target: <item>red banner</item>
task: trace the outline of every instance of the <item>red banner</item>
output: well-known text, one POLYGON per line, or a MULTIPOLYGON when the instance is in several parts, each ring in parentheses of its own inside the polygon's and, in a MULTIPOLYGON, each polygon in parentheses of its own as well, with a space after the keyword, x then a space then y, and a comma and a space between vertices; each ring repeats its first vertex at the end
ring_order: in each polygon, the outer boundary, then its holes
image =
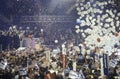
POLYGON ((62 56, 63 68, 67 67, 66 66, 66 55, 63 54, 62 56))

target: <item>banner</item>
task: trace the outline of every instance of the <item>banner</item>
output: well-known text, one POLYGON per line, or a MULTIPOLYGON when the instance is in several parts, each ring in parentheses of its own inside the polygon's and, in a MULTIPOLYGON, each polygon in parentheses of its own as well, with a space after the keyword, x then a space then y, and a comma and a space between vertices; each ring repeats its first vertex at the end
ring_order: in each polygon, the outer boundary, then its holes
POLYGON ((63 70, 66 66, 66 50, 65 45, 62 45, 62 58, 63 66, 63 70))
POLYGON ((110 59, 109 66, 115 68, 118 62, 117 60, 113 59, 111 61, 110 59))
POLYGON ((108 57, 109 59, 108 54, 103 54, 103 63, 104 75, 105 75, 109 76, 109 72, 108 63, 109 62, 108 59, 108 57))
POLYGON ((63 69, 66 68, 66 55, 64 53, 62 56, 63 68, 63 69))
POLYGON ((66 55, 66 48, 64 47, 62 47, 62 54, 66 55))

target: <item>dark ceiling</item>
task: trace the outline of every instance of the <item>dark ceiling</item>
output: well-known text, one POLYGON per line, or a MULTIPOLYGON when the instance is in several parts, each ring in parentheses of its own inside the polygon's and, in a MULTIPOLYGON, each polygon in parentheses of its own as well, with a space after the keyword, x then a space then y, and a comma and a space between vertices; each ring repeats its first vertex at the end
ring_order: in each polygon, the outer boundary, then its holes
MULTIPOLYGON (((76 0, 0 0, 0 25, 10 24, 14 24, 15 19, 13 18, 15 17, 30 16, 34 16, 49 15, 67 15, 69 16, 76 17, 77 15, 75 8, 71 9, 74 5, 76 0)), ((114 2, 113 8, 114 7, 120 9, 119 7, 120 1, 120 0, 113 0, 114 2)), ((86 0, 88 1, 90 0, 86 0)), ((107 7, 109 7, 108 5, 107 7)))
MULTIPOLYGON (((65 15, 67 11, 70 7, 75 4, 75 1, 71 0, 65 0, 67 1, 61 0, 0 0, 0 24, 3 23, 12 23, 13 21, 13 17, 18 16, 26 16, 26 15, 28 16, 39 15, 37 16, 42 15, 65 15)), ((68 14, 74 14, 74 11, 72 11, 68 14)))

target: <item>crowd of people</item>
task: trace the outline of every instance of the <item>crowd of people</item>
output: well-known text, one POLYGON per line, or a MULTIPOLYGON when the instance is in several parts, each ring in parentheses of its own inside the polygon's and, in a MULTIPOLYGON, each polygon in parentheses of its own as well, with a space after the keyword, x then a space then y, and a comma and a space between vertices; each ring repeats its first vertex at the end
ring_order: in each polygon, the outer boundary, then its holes
MULTIPOLYGON (((27 79, 25 78, 32 79, 45 79, 43 78, 48 79, 44 77, 47 76, 45 75, 49 73, 48 71, 48 67, 45 62, 45 56, 43 52, 42 51, 38 52, 26 50, 20 51, 11 50, 11 51, 2 52, 1 54, 0 54, 2 58, 1 57, 1 61, 5 61, 3 60, 7 59, 7 64, 6 68, 2 67, 5 65, 0 65, 1 66, 0 71, 0 78, 3 79, 27 79), (46 66, 43 65, 45 64, 46 66)), ((54 75, 56 74, 51 74, 54 75)), ((57 79, 59 79, 58 77, 57 79)))
POLYGON ((10 32, 0 32, 0 50, 12 49, 13 48, 17 49, 19 47, 20 43, 19 37, 16 33, 12 32, 14 33, 10 32))
MULTIPOLYGON (((73 34, 71 29, 66 30, 66 31, 63 29, 58 29, 56 26, 54 29, 50 29, 50 27, 42 28, 36 27, 32 29, 29 27, 28 29, 28 27, 25 29, 18 28, 18 31, 16 27, 14 28, 10 27, 9 30, 1 30, 0 33, 0 47, 2 50, 11 49, 15 48, 16 50, 20 45, 20 41, 24 40, 24 39, 29 37, 31 34, 32 38, 39 38, 41 43, 44 43, 44 45, 52 46, 56 45, 60 44, 66 41, 67 40, 71 40, 74 36, 74 34, 73 34), (57 44, 55 42, 55 40, 58 40, 57 44)), ((58 25, 59 27, 59 24, 58 25)))
MULTIPOLYGON (((101 77, 100 61, 99 59, 96 63, 97 59, 94 59, 94 55, 92 53, 90 54, 86 54, 84 55, 76 50, 73 46, 71 49, 71 54, 70 51, 67 51, 66 65, 65 69, 63 69, 62 60, 62 54, 61 52, 52 54, 53 53, 52 49, 44 46, 41 47, 43 48, 39 51, 37 51, 29 49, 19 50, 14 50, 16 49, 5 51, 0 53, 1 58, 0 59, 0 78, 3 79, 65 79, 63 78, 70 79, 75 79, 73 78, 82 79, 120 79, 114 77, 120 76, 120 61, 118 61, 117 65, 114 67, 110 67, 109 70, 109 76, 105 76, 101 77), (50 50, 50 58, 49 60, 46 56, 49 52, 50 50), (75 71, 74 67, 73 63, 76 62, 76 69, 75 71), (76 54, 73 53, 77 52, 76 53, 76 54)), ((114 58, 114 55, 117 59, 117 56, 113 54, 113 55, 110 56, 110 59, 114 58)))
MULTIPOLYGON (((64 69, 63 66, 63 62, 62 53, 63 53, 61 45, 57 45, 57 47, 51 47, 44 45, 45 41, 45 36, 43 32, 44 31, 35 31, 37 32, 30 31, 26 30, 28 31, 21 30, 23 31, 17 31, 17 29, 13 29, 13 30, 6 31, 2 31, 1 37, 0 40, 1 49, 0 56, 0 79, 120 79, 116 77, 120 77, 120 57, 114 52, 109 56, 109 60, 108 64, 109 66, 108 69, 108 75, 101 76, 101 65, 102 63, 100 61, 102 57, 103 56, 99 55, 99 48, 95 48, 95 49, 88 51, 90 52, 86 51, 87 49, 84 51, 80 49, 82 48, 78 46, 75 46, 75 40, 71 40, 64 42, 66 50, 66 65, 64 69), (36 50, 35 48, 32 48, 29 46, 23 49, 19 49, 23 46, 21 46, 21 41, 25 38, 27 37, 28 38, 38 37, 39 35, 40 42, 42 39, 43 43, 40 44, 40 50, 36 50), (115 66, 109 65, 109 63, 110 62, 112 61, 115 60, 115 62, 113 62, 115 66)), ((84 44, 83 44, 84 46, 86 45, 84 44)))

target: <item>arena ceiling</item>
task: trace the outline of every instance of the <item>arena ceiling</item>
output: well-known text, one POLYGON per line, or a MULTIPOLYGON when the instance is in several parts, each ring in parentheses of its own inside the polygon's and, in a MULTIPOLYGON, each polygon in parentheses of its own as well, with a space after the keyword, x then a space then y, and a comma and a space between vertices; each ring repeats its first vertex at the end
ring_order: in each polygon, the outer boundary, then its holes
MULTIPOLYGON (((31 22, 31 19, 33 23, 34 22, 41 22, 41 20, 39 21, 40 20, 35 21, 32 19, 35 19, 42 16, 43 17, 44 15, 48 15, 44 17, 46 18, 45 19, 50 16, 53 17, 54 15, 57 20, 58 19, 60 18, 56 18, 56 17, 61 16, 70 16, 70 20, 73 21, 73 19, 75 23, 75 18, 78 17, 77 14, 75 7, 75 1, 77 0, 0 0, 0 24, 1 26, 4 25, 8 24, 8 26, 12 25, 16 24, 14 25, 20 25, 18 24, 22 19, 26 21, 27 19, 27 22, 31 22), (30 17, 32 16, 35 16, 35 18, 28 18, 30 17), (26 17, 27 17, 27 18, 23 18, 26 17), (72 20, 71 19, 72 17, 72 20)), ((113 7, 120 9, 119 8, 120 0, 113 0, 113 7)), ((88 1, 90 0, 85 0, 88 1)), ((63 17, 62 19, 64 19, 63 17)))
POLYGON ((37 16, 42 15, 63 15, 70 14, 74 14, 74 11, 70 10, 72 11, 68 11, 70 7, 75 4, 75 1, 73 0, 0 0, 0 18, 1 16, 0 21, 2 23, 12 23, 13 21, 13 17, 18 16, 30 16, 39 15, 37 16))

